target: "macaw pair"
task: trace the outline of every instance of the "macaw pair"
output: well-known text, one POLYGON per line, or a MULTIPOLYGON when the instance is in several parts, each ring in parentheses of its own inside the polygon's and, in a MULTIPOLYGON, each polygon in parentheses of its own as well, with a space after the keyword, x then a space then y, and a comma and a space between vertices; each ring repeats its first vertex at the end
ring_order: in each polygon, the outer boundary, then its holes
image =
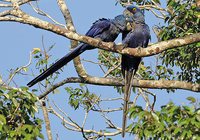
MULTIPOLYGON (((132 48, 142 47, 144 48, 148 46, 148 44, 150 37, 150 33, 149 28, 147 24, 145 24, 144 14, 143 13, 140 9, 135 6, 131 5, 132 6, 129 6, 125 9, 123 14, 117 16, 113 19, 105 19, 105 18, 97 20, 91 27, 85 35, 94 38, 98 38, 106 42, 113 42, 117 37, 121 32, 122 34, 122 43, 123 43, 125 47, 132 48), (134 25, 134 29, 129 30, 128 31, 127 26, 129 22, 132 25, 134 25)), ((125 84, 124 93, 124 107, 123 112, 122 133, 122 137, 126 136, 125 135, 126 122, 127 116, 128 104, 130 96, 133 78, 136 72, 141 61, 141 57, 137 57, 126 55, 122 55, 122 57, 121 68, 124 79, 125 84)), ((69 53, 63 57, 50 67, 30 82, 27 85, 30 87, 39 82, 43 80, 47 77, 52 74, 65 65, 73 59, 85 51, 88 50, 95 49, 92 46, 84 43, 82 43, 69 53)))

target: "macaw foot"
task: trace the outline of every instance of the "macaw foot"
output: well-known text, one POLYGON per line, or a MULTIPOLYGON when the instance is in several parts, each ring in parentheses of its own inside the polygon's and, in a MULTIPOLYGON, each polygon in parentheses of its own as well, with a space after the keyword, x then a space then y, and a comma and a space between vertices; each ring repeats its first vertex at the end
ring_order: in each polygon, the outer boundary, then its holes
POLYGON ((141 51, 143 47, 139 46, 140 47, 137 47, 139 52, 141 52, 141 51))
POLYGON ((98 42, 97 46, 99 46, 103 43, 102 42, 101 38, 98 37, 94 39, 98 40, 98 42))
POLYGON ((124 45, 121 43, 115 44, 117 43, 113 42, 113 49, 115 50, 119 47, 124 45))

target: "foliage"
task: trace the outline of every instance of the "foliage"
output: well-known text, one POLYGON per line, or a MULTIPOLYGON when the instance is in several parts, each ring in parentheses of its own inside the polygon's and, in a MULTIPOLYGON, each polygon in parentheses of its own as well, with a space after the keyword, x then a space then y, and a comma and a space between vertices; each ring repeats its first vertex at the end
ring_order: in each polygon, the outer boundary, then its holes
POLYGON ((43 135, 41 133, 41 128, 42 122, 39 118, 35 117, 35 113, 37 112, 37 108, 36 103, 38 100, 36 96, 26 90, 28 89, 23 87, 18 89, 13 89, 7 90, 3 88, 0 88, 0 139, 6 139, 10 140, 17 139, 26 139, 26 140, 39 138, 39 137, 43 139, 43 135))
POLYGON ((80 88, 75 88, 75 89, 71 87, 66 87, 65 90, 70 94, 69 99, 69 103, 75 110, 79 108, 80 106, 82 107, 88 111, 92 108, 93 104, 97 103, 99 99, 98 98, 95 94, 90 93, 88 89, 84 84, 80 84, 80 88))
MULTIPOLYGON (((141 106, 137 106, 130 108, 130 118, 134 120, 134 121, 129 127, 130 131, 134 134, 135 134, 141 139, 192 139, 196 140, 200 138, 199 131, 200 133, 200 103, 196 108, 193 104, 191 107, 187 106, 177 106, 173 103, 171 102, 166 105, 161 107, 161 110, 154 113, 155 112, 150 112, 143 110, 141 106)), ((189 97, 188 100, 192 99, 193 103, 197 103, 193 97, 189 97)))
MULTIPOLYGON (((112 70, 108 73, 106 77, 109 77, 122 78, 121 67, 121 62, 120 58, 121 60, 120 56, 114 53, 102 50, 99 50, 98 57, 99 63, 103 65, 104 66, 102 68, 106 69, 103 71, 107 71, 112 70)), ((122 89, 123 90, 121 87, 115 86, 114 86, 114 89, 116 89, 118 93, 122 94, 123 93, 122 89)))
POLYGON ((111 71, 110 72, 108 76, 119 77, 123 76, 122 75, 120 70, 121 62, 120 64, 120 59, 121 59, 118 54, 102 50, 99 50, 98 57, 99 63, 103 64, 104 67, 102 67, 106 69, 106 71, 113 68, 116 68, 111 71), (116 67, 117 66, 119 67, 116 67))
MULTIPOLYGON (((141 106, 137 106, 130 108, 129 112, 130 114, 130 119, 133 119, 134 121, 129 127, 132 134, 136 134, 141 139, 200 139, 199 135, 200 129, 200 110, 199 103, 197 103, 196 99, 192 97, 186 98, 194 104, 198 104, 198 107, 185 105, 183 106, 177 106, 171 102, 164 106, 162 106, 160 111, 152 112, 145 111, 141 106)), ((144 63, 142 62, 138 71, 140 79, 153 79, 157 80, 161 79, 174 80, 179 80, 200 83, 200 73, 199 69, 200 59, 199 55, 200 53, 200 43, 195 43, 182 47, 165 51, 159 57, 163 64, 157 64, 154 69, 149 66, 144 66, 144 63)), ((196 5, 194 0, 188 1, 190 0, 168 0, 166 9, 168 14, 165 18, 165 22, 164 26, 160 27, 161 30, 157 37, 162 40, 168 40, 200 32, 200 17, 199 19, 200 11, 196 5)), ((152 2, 153 1, 137 0, 122 0, 117 1, 124 6, 129 3, 136 2, 138 5, 149 4, 155 5, 155 3, 160 4, 160 0, 152 2)), ((106 56, 108 61, 102 60, 102 56, 100 56, 100 62, 106 65, 107 70, 111 69, 109 63, 114 63, 112 57, 113 57, 111 52, 110 55, 106 56)), ((119 69, 116 69, 115 72, 110 73, 111 76, 121 76, 119 69)), ((118 88, 117 87, 117 91, 121 93, 123 91, 118 88)))
MULTIPOLYGON (((199 27, 200 23, 200 19, 198 16, 200 13, 199 9, 196 5, 194 0, 188 1, 183 1, 169 0, 167 4, 169 11, 169 13, 165 20, 166 24, 166 25, 161 28, 162 30, 160 34, 160 38, 163 40, 167 40, 180 37, 191 34, 200 32, 200 28, 199 27)), ((200 43, 194 43, 196 44, 191 44, 184 47, 173 49, 166 51, 160 55, 163 64, 172 66, 176 66, 180 69, 176 74, 178 75, 178 79, 181 80, 186 80, 188 81, 200 83, 200 73, 199 69, 200 59, 199 55, 200 47, 200 43)))
MULTIPOLYGON (((38 69, 40 73, 41 73, 47 69, 47 68, 51 66, 52 65, 48 66, 49 62, 49 58, 50 58, 49 52, 56 46, 54 45, 50 45, 52 46, 48 47, 47 51, 43 45, 43 50, 37 49, 39 48, 34 48, 33 55, 34 53, 34 57, 36 61, 36 69, 38 69)), ((54 72, 56 73, 46 78, 45 83, 46 84, 42 86, 46 87, 47 85, 51 85, 58 77, 59 72, 57 71, 58 72, 54 72)))
POLYGON ((129 3, 137 3, 139 5, 152 4, 154 5, 156 2, 156 4, 160 4, 160 0, 153 0, 155 1, 149 0, 119 0, 116 2, 122 4, 120 5, 125 5, 129 3))

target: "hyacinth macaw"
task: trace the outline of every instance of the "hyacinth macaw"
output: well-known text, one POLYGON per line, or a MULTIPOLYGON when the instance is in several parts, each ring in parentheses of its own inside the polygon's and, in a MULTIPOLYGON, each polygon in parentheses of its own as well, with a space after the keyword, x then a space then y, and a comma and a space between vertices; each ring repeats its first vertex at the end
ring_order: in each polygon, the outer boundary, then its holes
MULTIPOLYGON (((139 47, 146 48, 150 39, 150 32, 149 28, 147 24, 145 24, 145 20, 143 12, 137 7, 133 5, 131 5, 126 8, 129 12, 130 13, 127 12, 123 13, 126 15, 127 13, 130 14, 131 12, 133 21, 132 23, 134 27, 133 27, 132 31, 130 31, 122 33, 122 42, 125 47, 131 48, 135 48, 139 47)), ((133 78, 136 72, 141 61, 141 57, 137 57, 126 55, 122 55, 121 67, 123 76, 124 78, 125 85, 124 90, 124 102, 122 128, 122 137, 124 137, 125 136, 126 122, 128 110, 128 104, 130 96, 133 78)))
MULTIPOLYGON (((100 19, 93 23, 93 24, 86 34, 84 35, 94 38, 98 38, 106 42, 112 42, 116 39, 119 34, 125 30, 126 30, 126 17, 123 15, 119 15, 112 19, 106 19, 104 18, 100 19)), ((74 49, 69 53, 67 54, 55 63, 42 73, 27 84, 30 87, 34 85, 40 81, 44 80, 44 79, 52 74, 61 68, 73 59, 78 56, 85 51, 88 50, 95 49, 92 46, 85 43, 82 43, 74 49)))

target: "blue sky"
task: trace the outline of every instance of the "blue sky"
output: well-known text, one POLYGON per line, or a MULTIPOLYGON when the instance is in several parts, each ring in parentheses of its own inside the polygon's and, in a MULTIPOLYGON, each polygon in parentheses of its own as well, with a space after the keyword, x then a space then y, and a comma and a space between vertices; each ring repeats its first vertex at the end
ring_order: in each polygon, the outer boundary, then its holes
MULTIPOLYGON (((1 68, 0 73, 4 80, 8 79, 9 70, 15 68, 19 67, 28 63, 29 53, 33 48, 42 48, 42 35, 44 38, 45 48, 55 44, 54 48, 51 52, 50 62, 57 60, 69 52, 69 40, 65 38, 49 32, 34 28, 35 27, 17 23, 0 22, 0 28, 1 32, 0 39, 1 44, 0 63, 1 68)), ((120 5, 115 6, 115 0, 67 0, 68 7, 70 10, 77 32, 81 34, 85 34, 94 21, 100 18, 112 18, 122 13, 123 9, 120 5)), ((182 90, 178 90, 174 93, 166 93, 165 90, 150 90, 157 95, 156 109, 172 100, 177 104, 183 104, 188 103, 185 99, 186 97, 191 96, 198 97, 196 93, 182 90)), ((81 124, 85 113, 81 110, 74 111, 68 104, 68 93, 63 88, 59 88, 60 92, 49 96, 50 101, 54 101, 76 121, 81 124)), ((73 132, 67 130, 61 125, 61 121, 54 116, 50 114, 50 115, 52 129, 54 140, 57 133, 60 139, 61 140, 68 138, 69 139, 82 139, 81 133, 73 132)), ((58 21, 64 24, 64 20, 55 0, 53 1, 41 1, 40 7, 58 21)), ((94 86, 88 86, 90 91, 104 98, 121 97, 112 87, 94 86)), ((90 112, 88 120, 86 124, 86 129, 90 129, 93 127, 97 130, 104 129, 106 126, 103 119, 99 114, 90 112)), ((72 62, 70 62, 61 73, 57 81, 64 79, 71 76, 77 76, 72 62)), ((99 67, 88 63, 84 63, 85 68, 91 75, 102 76, 99 67)), ((34 77, 28 76, 16 76, 15 81, 20 86, 24 86, 34 77)), ((96 50, 88 51, 81 55, 81 58, 97 60, 97 48, 96 50)), ((158 20, 150 13, 146 13, 146 23, 151 27, 154 25, 158 24, 158 20)), ((117 112, 119 113, 108 115, 120 128, 122 119, 122 112, 117 112)), ((116 102, 114 103, 106 103, 102 105, 103 108, 120 107, 122 102, 116 102)), ((153 57, 144 58, 145 64, 155 65, 155 58, 153 57)), ((24 10, 36 16, 30 6, 23 6, 24 10)), ((31 66, 31 69, 36 75, 40 73, 34 68, 34 62, 31 66)), ((70 84, 63 87, 69 86, 78 87, 78 84, 70 84)), ((112 138, 117 140, 121 140, 121 135, 112 138)), ((152 32, 152 42, 156 42, 155 37, 152 32)), ((137 103, 142 105, 142 98, 140 98, 137 103)), ((126 135, 126 139, 134 138, 132 136, 126 135)), ((121 42, 120 37, 115 42, 121 42)), ((37 17, 44 18, 39 16, 37 17)), ((44 134, 45 138, 46 134, 44 134)))

